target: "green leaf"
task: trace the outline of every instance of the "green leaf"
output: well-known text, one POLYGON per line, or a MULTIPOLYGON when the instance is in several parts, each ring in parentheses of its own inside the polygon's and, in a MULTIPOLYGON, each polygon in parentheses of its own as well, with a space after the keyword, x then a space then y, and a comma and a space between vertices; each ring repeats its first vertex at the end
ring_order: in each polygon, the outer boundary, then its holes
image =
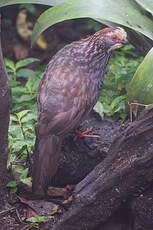
POLYGON ((16 193, 17 191, 17 187, 13 187, 13 189, 12 187, 10 192, 12 193, 16 193))
POLYGON ((16 70, 22 67, 24 67, 28 65, 28 64, 32 64, 30 63, 41 61, 39 59, 35 58, 28 58, 17 62, 15 66, 16 70))
POLYGON ((125 96, 123 95, 121 96, 119 96, 114 99, 111 104, 111 107, 112 111, 115 107, 119 106, 119 105, 125 98, 125 96))
POLYGON ((21 178, 23 179, 27 178, 28 173, 29 169, 27 168, 23 170, 22 173, 21 178))
POLYGON ((40 217, 33 217, 26 219, 26 221, 34 223, 40 223, 44 221, 45 220, 50 219, 55 217, 51 216, 42 216, 40 217))
POLYGON ((5 61, 6 68, 7 67, 11 70, 9 71, 10 73, 12 69, 13 74, 16 70, 15 65, 13 61, 9 59, 6 58, 4 59, 5 61))
MULTIPOLYGON (((7 163, 10 164, 8 163, 12 163, 16 161, 17 157, 16 155, 11 152, 9 155, 7 163)), ((9 143, 10 145, 10 142, 9 143)))
POLYGON ((37 114, 31 113, 29 113, 21 119, 22 123, 28 122, 32 120, 37 120, 37 114))
POLYGON ((10 67, 6 66, 7 73, 11 76, 14 74, 14 69, 13 71, 10 67))
POLYGON ((148 17, 144 14, 142 14, 141 10, 135 2, 130 0, 122 1, 124 0, 113 1, 115 0, 82 0, 71 0, 55 6, 45 11, 38 19, 35 25, 32 36, 32 44, 34 44, 42 32, 50 26, 62 21, 70 19, 81 18, 85 18, 89 17, 102 22, 105 20, 123 25, 138 31, 142 33, 152 39, 153 39, 153 21, 148 17))
POLYGON ((31 101, 31 99, 35 96, 26 95, 22 95, 22 96, 14 98, 14 100, 16 103, 27 102, 27 101, 31 101))
POLYGON ((26 88, 24 87, 13 87, 12 90, 13 95, 15 93, 23 93, 21 94, 25 93, 28 93, 26 88))
POLYGON ((8 181, 7 187, 11 187, 12 188, 17 186, 17 182, 15 181, 10 181, 9 183, 8 181))
POLYGON ((24 167, 20 165, 16 165, 11 168, 13 168, 13 172, 14 171, 21 174, 23 172, 24 168, 24 167))
POLYGON ((109 105, 105 103, 103 103, 103 109, 104 113, 108 115, 108 116, 112 116, 113 115, 111 110, 110 105, 109 105))
POLYGON ((145 57, 141 64, 139 66, 133 77, 132 81, 130 83, 127 91, 126 102, 129 103, 135 101, 136 101, 139 103, 147 105, 148 104, 152 104, 153 102, 153 48, 152 48, 145 57))
POLYGON ((142 6, 142 7, 148 11, 153 14, 153 1, 151 0, 136 0, 136 2, 142 6))
POLYGON ((25 68, 21 69, 20 68, 17 72, 16 76, 18 77, 22 77, 27 78, 31 77, 35 78, 36 76, 36 72, 33 71, 33 70, 25 68))
POLYGON ((103 118, 104 116, 104 109, 102 103, 98 101, 94 107, 93 109, 103 118))
POLYGON ((123 110, 125 114, 125 101, 124 100, 120 102, 117 106, 114 111, 114 113, 116 113, 122 110, 122 112, 123 110))
POLYGON ((35 78, 29 78, 25 86, 27 87, 30 92, 35 93, 37 94, 38 88, 41 80, 42 79, 38 78, 38 76, 35 78))
POLYGON ((50 5, 50 6, 58 4, 63 2, 66 0, 1 0, 0 3, 0 7, 1 7, 9 5, 17 4, 28 3, 39 4, 46 5, 50 5))
POLYGON ((31 183, 32 179, 31 177, 23 178, 20 177, 21 182, 28 185, 31 183))
POLYGON ((16 125, 10 125, 9 128, 9 133, 10 133, 14 136, 22 135, 21 134, 21 129, 19 125, 18 124, 16 125))
POLYGON ((12 115, 11 113, 10 118, 10 120, 13 121, 18 121, 18 119, 16 115, 12 115))
POLYGON ((19 84, 20 86, 20 82, 14 80, 14 76, 11 74, 12 75, 8 74, 9 82, 11 87, 13 88, 18 86, 19 84))
POLYGON ((21 141, 21 139, 18 140, 16 139, 15 138, 14 143, 12 146, 12 151, 15 153, 23 152, 24 148, 25 150, 26 145, 25 141, 21 141))
POLYGON ((22 111, 21 111, 17 113, 16 112, 16 116, 20 119, 27 115, 28 114, 30 110, 24 110, 22 111))

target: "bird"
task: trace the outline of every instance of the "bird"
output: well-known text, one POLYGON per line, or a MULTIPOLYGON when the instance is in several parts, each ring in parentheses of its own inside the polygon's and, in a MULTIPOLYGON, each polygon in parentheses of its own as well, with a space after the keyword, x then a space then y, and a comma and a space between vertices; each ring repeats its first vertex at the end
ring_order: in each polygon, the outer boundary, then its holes
POLYGON ((32 189, 35 194, 40 189, 46 191, 57 170, 58 163, 63 139, 71 132, 76 129, 79 125, 87 116, 93 108, 97 101, 101 93, 106 67, 112 55, 112 51, 128 44, 127 33, 122 27, 108 27, 98 31, 94 34, 86 38, 71 43, 65 46, 54 55, 47 66, 39 86, 37 99, 38 115, 38 120, 35 127, 36 133, 36 138, 34 152, 34 162, 32 176, 32 189))

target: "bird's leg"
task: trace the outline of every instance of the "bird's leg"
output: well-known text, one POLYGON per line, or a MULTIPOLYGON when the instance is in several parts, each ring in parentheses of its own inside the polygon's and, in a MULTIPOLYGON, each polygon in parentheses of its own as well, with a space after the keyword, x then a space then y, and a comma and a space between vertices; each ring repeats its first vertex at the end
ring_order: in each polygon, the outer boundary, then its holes
POLYGON ((89 129, 83 132, 78 131, 80 130, 75 130, 76 135, 73 140, 75 141, 79 138, 84 137, 96 138, 100 138, 100 136, 98 135, 88 135, 88 133, 89 133, 94 129, 92 128, 89 129))

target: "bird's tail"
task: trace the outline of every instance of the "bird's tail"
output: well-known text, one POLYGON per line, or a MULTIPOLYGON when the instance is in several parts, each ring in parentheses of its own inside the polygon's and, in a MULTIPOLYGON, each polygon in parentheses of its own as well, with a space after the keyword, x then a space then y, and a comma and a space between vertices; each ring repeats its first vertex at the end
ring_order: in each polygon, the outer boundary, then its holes
POLYGON ((54 135, 49 135, 51 136, 40 137, 42 138, 36 137, 34 157, 34 165, 32 175, 32 181, 33 179, 32 185, 32 189, 34 193, 37 192, 38 188, 42 188, 44 190, 46 189, 52 178, 55 174, 57 169, 59 156, 60 154, 61 146, 62 142, 62 138, 54 135))

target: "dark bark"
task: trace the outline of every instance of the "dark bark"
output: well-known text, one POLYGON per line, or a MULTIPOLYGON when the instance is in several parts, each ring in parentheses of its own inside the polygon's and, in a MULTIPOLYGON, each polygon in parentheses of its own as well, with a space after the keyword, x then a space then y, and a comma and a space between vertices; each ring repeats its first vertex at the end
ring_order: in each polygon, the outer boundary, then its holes
MULTIPOLYGON (((6 70, 4 62, 2 53, 1 40, 1 32, 0 35, 0 204, 2 209, 4 198, 6 190, 6 185, 8 181, 7 163, 8 155, 8 133, 9 117, 9 113, 11 102, 11 91, 10 87, 8 83, 8 79, 6 70)), ((0 22, 0 28, 1 26, 1 20, 0 22)))
POLYGON ((143 229, 152 230, 153 228, 153 187, 151 187, 149 191, 148 191, 136 198, 131 202, 131 208, 133 216, 133 229, 136 230, 145 230, 143 229))
POLYGON ((121 204, 129 198, 133 193, 140 192, 141 188, 145 189, 153 180, 153 108, 150 108, 143 113, 137 121, 136 121, 118 136, 114 141, 105 160, 101 163, 83 180, 76 186, 74 193, 74 199, 73 203, 69 209, 52 228, 52 230, 93 230, 101 223, 105 223, 112 214, 119 208, 121 204))

